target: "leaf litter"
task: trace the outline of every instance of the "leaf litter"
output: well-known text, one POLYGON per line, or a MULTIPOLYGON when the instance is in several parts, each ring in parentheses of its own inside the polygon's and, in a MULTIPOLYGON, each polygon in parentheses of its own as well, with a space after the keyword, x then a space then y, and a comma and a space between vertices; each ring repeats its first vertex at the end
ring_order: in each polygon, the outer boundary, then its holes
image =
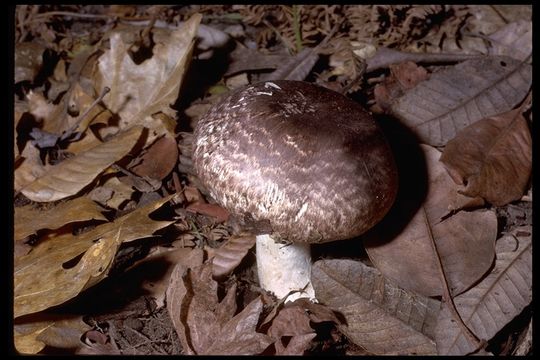
MULTIPOLYGON (((494 342, 531 301, 530 256, 530 167, 532 111, 516 107, 530 89, 531 23, 522 7, 374 5, 248 5, 158 6, 154 7, 122 6, 99 8, 23 5, 16 8, 15 187, 17 191, 15 217, 15 345, 21 353, 45 353, 54 348, 68 348, 80 354, 256 354, 297 355, 322 353, 423 354, 488 353, 456 324, 463 321, 477 339, 494 342), (416 208, 397 202, 395 212, 403 211, 405 226, 386 221, 388 235, 370 233, 364 241, 370 258, 318 260, 313 266, 313 276, 320 304, 301 299, 286 305, 259 289, 253 272, 252 237, 242 237, 227 211, 207 200, 190 166, 190 130, 202 113, 226 88, 262 79, 274 70, 273 76, 308 80, 353 96, 362 93, 398 119, 424 143, 446 148, 442 152, 422 145, 426 163, 424 198, 409 195, 416 208), (140 288, 157 310, 143 310, 123 320, 99 320, 90 326, 78 316, 55 314, 106 282, 115 283, 121 295, 124 281, 140 288), (220 81, 205 79, 218 67, 198 67, 224 56, 231 44, 242 50, 232 54, 220 81), (68 16, 77 25, 59 34, 57 26, 68 16), (466 89, 460 79, 474 80, 475 93, 466 89), (510 19, 505 22, 493 15, 499 11, 510 19), (460 319, 449 311, 452 299, 460 319), (154 322, 159 313, 171 321, 154 322), (512 308, 507 299, 520 298, 512 308), (498 320, 492 323, 483 308, 498 320), (472 174, 480 166, 487 171, 472 174), (516 286, 520 296, 509 292, 516 286), (433 297, 443 294, 443 302, 433 297)), ((522 354, 530 351, 525 337, 513 346, 522 354)))

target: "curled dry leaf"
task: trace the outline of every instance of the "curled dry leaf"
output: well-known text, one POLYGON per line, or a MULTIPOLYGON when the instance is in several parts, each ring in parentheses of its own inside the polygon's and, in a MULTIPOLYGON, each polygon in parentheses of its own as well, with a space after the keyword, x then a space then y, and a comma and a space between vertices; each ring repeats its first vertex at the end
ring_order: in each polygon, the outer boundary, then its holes
POLYGON ((41 229, 57 229, 68 223, 94 219, 99 220, 106 220, 101 211, 102 209, 93 201, 85 197, 81 197, 73 200, 67 201, 47 210, 39 210, 30 205, 15 208, 14 229, 14 239, 17 240, 23 239, 41 229))
MULTIPOLYGON (((372 262, 384 275, 393 280, 402 288, 413 290, 426 296, 437 296, 443 293, 442 280, 438 269, 437 256, 440 257, 451 293, 455 295, 461 293, 477 281, 489 270, 494 258, 494 247, 497 231, 497 219, 494 211, 475 211, 466 213, 462 211, 443 220, 454 197, 455 185, 439 161, 440 151, 426 145, 421 145, 427 162, 428 184, 428 191, 425 199, 412 218, 398 234, 393 236, 391 226, 379 227, 365 237, 364 245, 372 262), (432 240, 436 244, 438 255, 433 252, 432 240)), ((410 216, 399 211, 408 211, 406 201, 396 204, 396 216, 410 216)))
POLYGON ((109 110, 119 115, 121 128, 132 126, 136 124, 143 124, 151 130, 147 143, 154 141, 155 137, 167 132, 159 118, 151 116, 160 112, 175 118, 176 112, 169 106, 176 101, 185 71, 190 61, 194 42, 198 27, 202 17, 200 14, 195 14, 179 28, 171 32, 153 47, 153 56, 139 65, 135 64, 129 55, 128 45, 124 43, 121 32, 115 32, 110 37, 110 49, 101 56, 98 64, 101 81, 97 92, 101 93, 102 89, 107 86, 112 90, 103 100, 109 110))
POLYGON ((310 320, 309 316, 302 306, 296 305, 287 306, 280 310, 274 319, 268 333, 275 341, 276 355, 303 355, 304 351, 309 347, 311 341, 316 335, 310 324, 310 320), (284 336, 292 337, 289 342, 285 345, 282 338, 284 336))
POLYGON ((215 252, 214 258, 212 260, 212 272, 214 279, 223 278, 229 274, 237 267, 248 252, 255 244, 256 236, 249 234, 251 235, 232 236, 219 248, 215 252))
POLYGON ((236 315, 236 284, 229 288, 224 299, 220 303, 217 294, 217 282, 212 279, 212 267, 209 261, 201 266, 192 269, 188 269, 185 275, 181 275, 182 267, 176 267, 173 272, 167 293, 167 306, 174 325, 186 354, 211 355, 255 355, 263 352, 273 341, 266 335, 256 332, 256 327, 262 311, 262 302, 260 298, 255 299, 236 315))
POLYGON ((41 202, 47 202, 59 200, 76 194, 90 183, 103 171, 108 167, 126 155, 133 147, 141 135, 142 127, 137 126, 115 136, 112 140, 108 141, 78 155, 70 158, 57 165, 49 167, 45 173, 24 187, 21 191, 25 196, 34 201, 41 202))
POLYGON ((37 312, 53 306, 61 304, 74 297, 83 290, 92 286, 107 276, 109 268, 120 243, 150 236, 155 231, 171 224, 171 221, 153 221, 147 216, 173 197, 170 196, 140 208, 110 223, 102 224, 91 230, 76 236, 69 234, 60 235, 50 239, 43 239, 30 253, 15 260, 14 277, 14 317, 37 312))
MULTIPOLYGON (((528 305, 532 300, 532 226, 524 226, 517 228, 511 233, 498 240, 496 246, 497 258, 493 270, 482 281, 466 292, 454 298, 454 303, 464 322, 480 339, 489 340, 528 305)), ((475 350, 475 346, 452 319, 449 309, 445 305, 440 313, 435 337, 439 354, 444 355, 463 355, 475 350)))
POLYGON ((312 267, 312 279, 317 299, 342 315, 347 323, 338 325, 339 329, 353 342, 372 353, 382 355, 402 354, 431 355, 436 354, 435 342, 433 340, 437 316, 440 306, 440 302, 399 288, 384 277, 376 269, 369 267, 358 261, 348 260, 319 260, 312 267))
POLYGON ((117 210, 131 199, 134 189, 130 186, 122 182, 116 177, 111 177, 105 181, 102 185, 91 190, 88 195, 91 199, 103 205, 117 210))
POLYGON ((521 108, 481 120, 461 130, 455 138, 449 141, 440 159, 456 183, 466 186, 460 191, 467 196, 475 197, 479 196, 497 206, 502 206, 512 201, 519 200, 526 191, 532 168, 532 138, 525 119, 521 113, 521 108))
POLYGON ((432 145, 439 146, 444 145, 462 129, 478 120, 508 111, 520 102, 525 97, 532 83, 532 66, 508 57, 495 56, 469 60, 430 75, 430 79, 420 83, 414 88, 408 91, 391 105, 391 112, 401 120, 416 133, 422 142, 432 145))

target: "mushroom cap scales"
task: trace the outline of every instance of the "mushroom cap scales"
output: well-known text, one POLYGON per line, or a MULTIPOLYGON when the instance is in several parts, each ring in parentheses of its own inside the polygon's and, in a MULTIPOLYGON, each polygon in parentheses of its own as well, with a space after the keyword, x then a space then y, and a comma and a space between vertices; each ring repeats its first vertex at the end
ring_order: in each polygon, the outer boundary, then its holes
POLYGON ((228 94, 215 104, 198 122, 194 133, 193 161, 197 174, 214 199, 234 215, 271 223, 272 234, 293 242, 319 243, 350 238, 361 234, 381 220, 391 207, 397 193, 397 171, 391 151, 382 132, 371 116, 362 106, 338 93, 307 82, 283 80, 253 84, 228 94))

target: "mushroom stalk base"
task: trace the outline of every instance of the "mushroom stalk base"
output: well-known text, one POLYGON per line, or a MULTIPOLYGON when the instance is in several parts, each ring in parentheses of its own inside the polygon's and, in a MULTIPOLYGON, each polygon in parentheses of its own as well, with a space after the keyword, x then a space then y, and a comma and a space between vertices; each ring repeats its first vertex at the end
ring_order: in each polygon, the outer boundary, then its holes
POLYGON ((299 298, 307 297, 314 302, 315 296, 313 287, 311 283, 311 262, 310 245, 307 243, 303 244, 289 244, 289 245, 277 243, 268 235, 258 235, 256 239, 256 250, 257 268, 260 285, 263 289, 274 293, 277 298, 282 299, 293 290, 303 290, 292 294, 287 297, 286 302, 293 301, 299 298))

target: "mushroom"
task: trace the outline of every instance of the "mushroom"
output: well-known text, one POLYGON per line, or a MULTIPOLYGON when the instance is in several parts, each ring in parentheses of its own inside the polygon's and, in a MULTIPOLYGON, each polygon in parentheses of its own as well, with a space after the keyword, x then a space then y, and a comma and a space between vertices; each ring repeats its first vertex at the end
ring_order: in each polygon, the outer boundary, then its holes
POLYGON ((382 219, 393 204, 397 191, 397 172, 391 150, 382 132, 370 114, 359 104, 336 92, 307 82, 282 80, 256 83, 231 92, 219 101, 199 120, 194 133, 193 161, 197 174, 213 198, 234 216, 256 224, 265 224, 256 239, 256 257, 258 274, 261 287, 282 298, 290 294, 288 301, 304 296, 314 299, 314 291, 311 285, 311 269, 310 244, 353 238, 365 232, 382 219), (303 292, 289 293, 300 288, 303 292))

